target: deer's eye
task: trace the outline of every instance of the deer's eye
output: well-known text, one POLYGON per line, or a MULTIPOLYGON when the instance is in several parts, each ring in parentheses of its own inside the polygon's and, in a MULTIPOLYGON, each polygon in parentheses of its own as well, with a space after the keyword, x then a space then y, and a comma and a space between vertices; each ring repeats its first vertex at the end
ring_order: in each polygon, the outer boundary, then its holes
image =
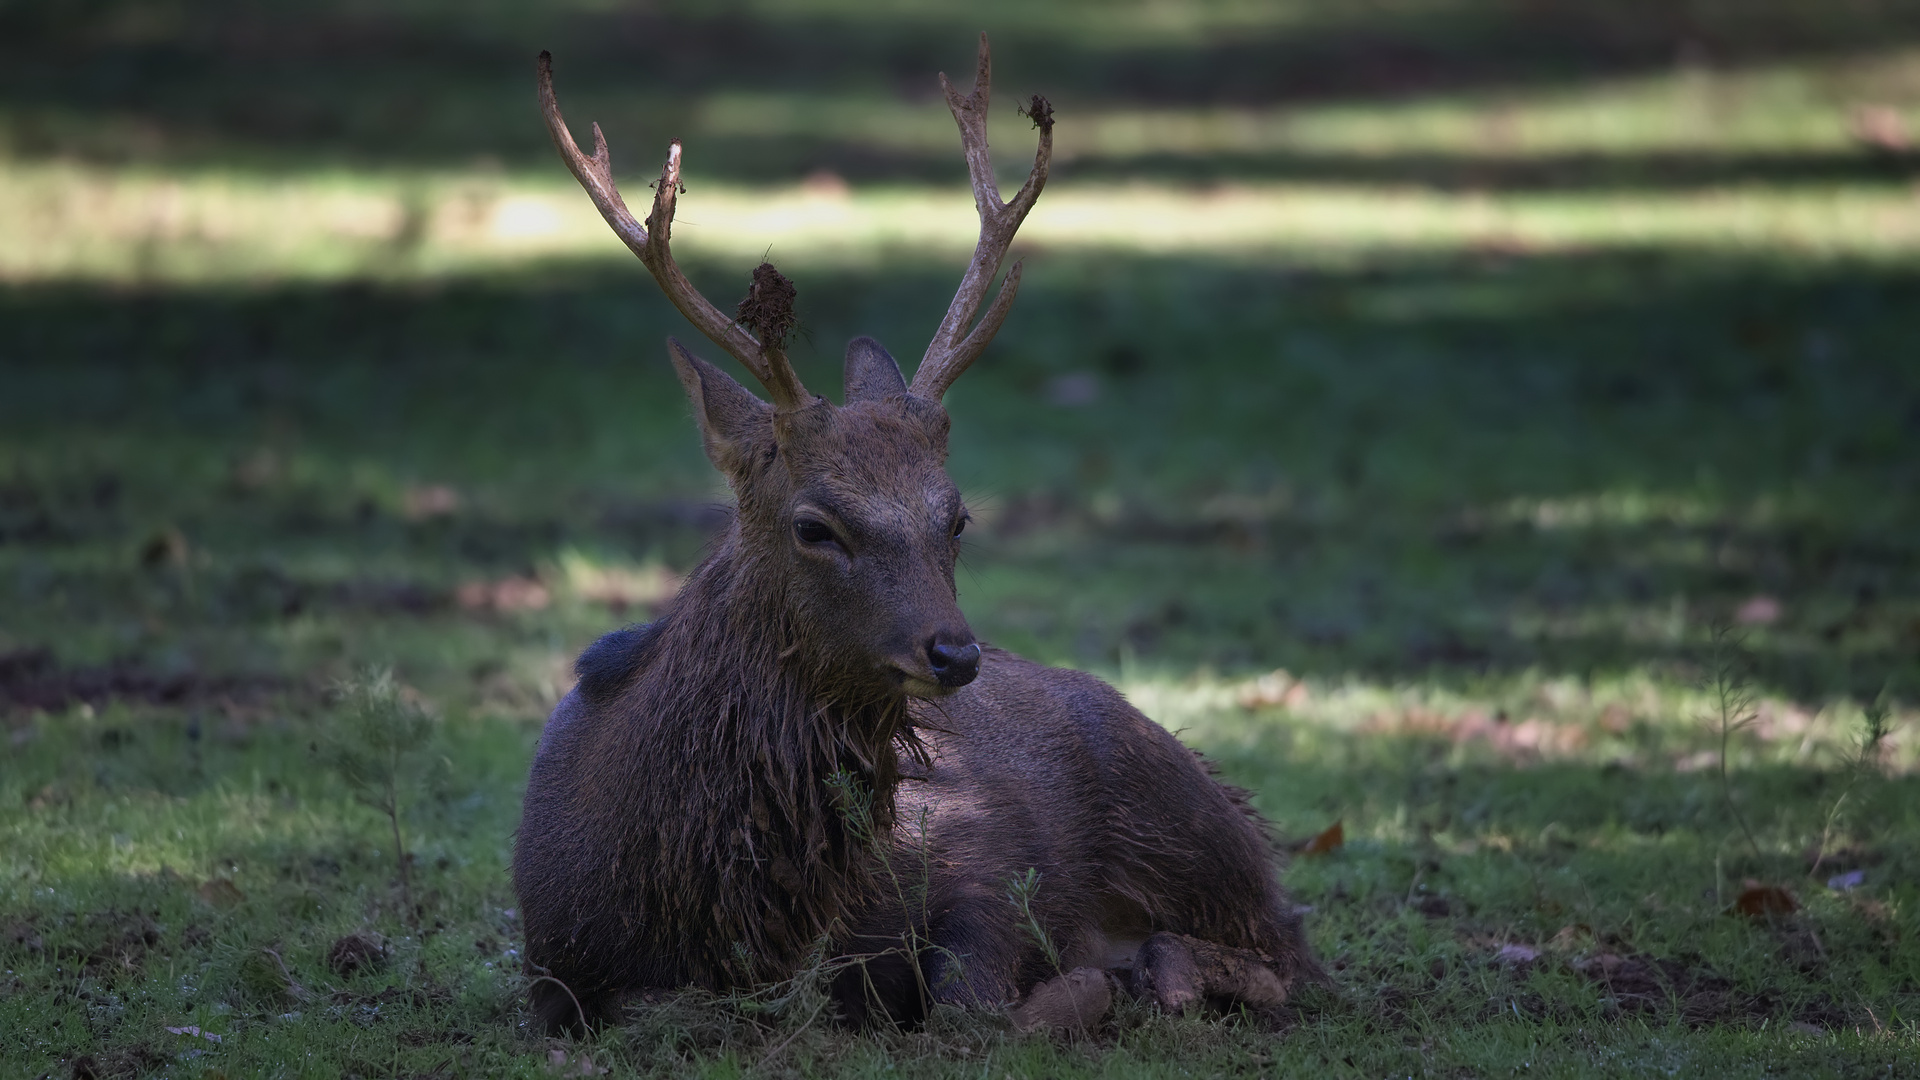
POLYGON ((831 528, 821 521, 811 518, 801 518, 796 521, 794 526, 795 534, 801 542, 809 544, 819 544, 832 542, 835 538, 831 528))
POLYGON ((956 519, 952 528, 951 536, 956 537, 961 535, 965 528, 969 519, 963 515, 956 519))

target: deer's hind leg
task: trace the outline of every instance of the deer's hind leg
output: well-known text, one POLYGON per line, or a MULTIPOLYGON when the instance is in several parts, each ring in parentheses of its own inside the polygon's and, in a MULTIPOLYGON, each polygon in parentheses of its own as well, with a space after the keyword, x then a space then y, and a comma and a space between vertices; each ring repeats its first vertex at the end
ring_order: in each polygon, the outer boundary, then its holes
MULTIPOLYGON (((926 968, 934 997, 944 1003, 972 1007, 1012 1006, 1011 1018, 1018 1029, 1081 1032, 1093 1029, 1108 1015, 1119 982, 1101 966, 1079 966, 1063 973, 1039 955, 1040 951, 1015 921, 1005 898, 985 890, 951 906, 931 929, 932 949, 928 950, 926 968)), ((1069 965, 1086 950, 1079 941, 1063 942, 1061 955, 1069 965)))

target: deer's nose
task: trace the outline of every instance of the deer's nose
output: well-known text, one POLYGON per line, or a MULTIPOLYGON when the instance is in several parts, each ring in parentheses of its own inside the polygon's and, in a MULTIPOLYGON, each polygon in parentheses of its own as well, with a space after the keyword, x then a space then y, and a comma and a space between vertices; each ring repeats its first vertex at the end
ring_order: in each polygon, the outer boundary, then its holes
POLYGON ((967 685, 977 676, 981 657, 981 648, 977 643, 971 642, 964 645, 951 645, 935 641, 928 644, 927 653, 931 670, 940 685, 951 689, 967 685))

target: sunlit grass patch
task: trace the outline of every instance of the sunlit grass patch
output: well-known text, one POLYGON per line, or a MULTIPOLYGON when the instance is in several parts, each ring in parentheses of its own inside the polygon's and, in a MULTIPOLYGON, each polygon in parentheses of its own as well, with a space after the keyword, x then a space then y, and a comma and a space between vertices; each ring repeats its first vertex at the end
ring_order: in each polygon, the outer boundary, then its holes
MULTIPOLYGON (((484 175, 277 177, 11 163, 0 169, 0 275, 16 283, 43 281, 255 285, 271 281, 430 280, 451 275, 523 272, 545 260, 623 261, 630 258, 578 191, 560 181, 510 181, 484 175)), ((1157 183, 1056 185, 1022 232, 1023 244, 1043 250, 1168 255, 1200 253, 1302 259, 1474 249, 1491 258, 1612 249, 1791 252, 1808 257, 1898 258, 1920 246, 1920 205, 1904 189, 1840 184, 1790 191, 1738 186, 1700 192, 1519 194, 1449 193, 1401 185, 1254 183, 1196 191, 1157 183)), ((745 262, 769 255, 785 267, 873 267, 903 253, 963 260, 978 227, 965 191, 942 188, 743 188, 697 181, 697 175, 675 226, 676 249, 690 261, 745 262)))
MULTIPOLYGON (((1605 183, 1604 171, 1642 155, 1679 154, 1705 161, 1742 154, 1806 155, 1860 152, 1859 109, 1877 105, 1920 124, 1910 73, 1920 66, 1920 55, 1909 49, 1893 49, 1837 64, 1805 61, 1722 69, 1681 58, 1670 71, 1554 86, 1505 86, 1416 95, 1403 100, 1312 101, 1173 107, 1062 98, 1055 156, 1067 168, 1086 158, 1102 165, 1189 157, 1202 163, 1216 156, 1299 155, 1355 164, 1428 155, 1487 165, 1580 155, 1594 173, 1586 181, 1605 183)), ((731 91, 701 97, 691 110, 694 130, 719 137, 812 138, 929 156, 953 150, 953 123, 938 98, 912 100, 874 95, 731 91)), ((995 145, 1021 146, 1023 122, 1002 116, 994 123, 995 145)))

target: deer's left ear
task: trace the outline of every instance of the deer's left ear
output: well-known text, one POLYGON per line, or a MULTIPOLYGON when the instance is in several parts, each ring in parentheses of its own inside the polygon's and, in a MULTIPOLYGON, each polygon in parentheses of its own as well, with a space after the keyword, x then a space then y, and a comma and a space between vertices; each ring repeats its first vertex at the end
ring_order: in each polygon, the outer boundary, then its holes
POLYGON ((754 458, 754 448, 772 441, 772 408, 725 373, 692 355, 676 339, 668 338, 669 356, 690 400, 708 458, 731 481, 743 475, 754 458))
POLYGON ((848 346, 844 367, 845 400, 848 404, 864 400, 877 400, 906 394, 907 387, 897 363, 875 339, 863 336, 853 339, 848 346))

